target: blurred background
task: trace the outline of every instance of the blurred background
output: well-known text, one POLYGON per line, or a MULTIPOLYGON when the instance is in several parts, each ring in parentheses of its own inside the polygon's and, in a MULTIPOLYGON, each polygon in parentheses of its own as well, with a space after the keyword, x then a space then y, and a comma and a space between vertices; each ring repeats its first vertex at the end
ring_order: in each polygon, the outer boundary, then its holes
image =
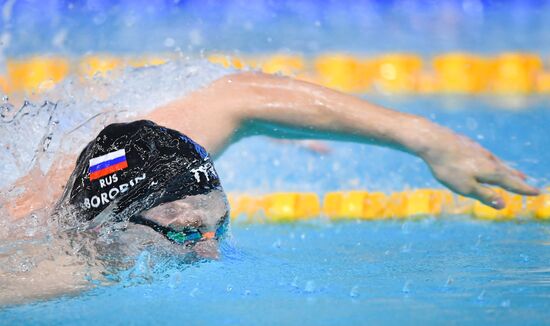
MULTIPOLYGON (((10 100, 48 98, 47 91, 71 77, 113 77, 113 71, 160 65, 169 61, 204 60, 230 70, 255 70, 291 76, 347 92, 395 109, 422 115, 473 138, 514 166, 533 176, 533 184, 547 186, 550 173, 546 163, 550 158, 545 142, 548 137, 550 80, 550 1, 539 0, 515 1, 470 0, 416 1, 409 0, 331 1, 204 1, 150 0, 124 1, 11 0, 1 2, 0 87, 10 100)), ((409 188, 440 187, 419 159, 386 149, 354 144, 323 143, 319 144, 279 143, 253 137, 231 147, 217 163, 228 190, 237 192, 310 191, 321 193, 331 190, 356 189, 395 191, 409 188)))
POLYGON ((550 93, 550 76, 544 70, 550 54, 550 2, 542 0, 511 1, 469 0, 417 1, 404 0, 386 1, 179 1, 175 0, 129 1, 2 0, 0 60, 4 92, 34 91, 45 81, 59 81, 72 72, 91 75, 125 65, 139 66, 157 64, 178 56, 206 57, 215 62, 240 68, 253 68, 272 73, 279 72, 317 81, 344 90, 359 93, 372 91, 398 93, 475 93, 486 92, 509 93, 550 93))

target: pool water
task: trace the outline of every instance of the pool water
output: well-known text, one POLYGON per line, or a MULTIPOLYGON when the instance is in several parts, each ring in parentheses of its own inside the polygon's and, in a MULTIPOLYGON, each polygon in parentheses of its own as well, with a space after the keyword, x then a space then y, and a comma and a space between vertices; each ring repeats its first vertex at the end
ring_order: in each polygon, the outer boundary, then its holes
POLYGON ((539 223, 485 223, 458 218, 454 220, 427 219, 416 221, 355 222, 331 223, 323 220, 295 225, 233 225, 232 236, 223 246, 223 254, 220 260, 185 266, 163 259, 152 267, 147 264, 149 253, 145 253, 123 281, 113 286, 100 287, 77 296, 7 308, 0 311, 0 324, 169 324, 222 324, 300 325, 371 324, 389 323, 394 324, 482 324, 486 323, 540 325, 550 321, 550 269, 547 262, 550 258, 550 226, 539 223))
MULTIPOLYGON (((152 324, 156 323, 302 325, 429 323, 481 324, 485 323, 541 325, 550 320, 550 227, 547 223, 531 221, 483 222, 470 218, 445 216, 414 221, 393 221, 333 223, 320 218, 307 223, 279 225, 233 223, 231 237, 224 243, 220 260, 188 265, 144 251, 133 268, 114 277, 122 279, 111 286, 101 286, 81 294, 0 309, 0 324, 152 324)), ((331 153, 321 155, 309 152, 298 146, 274 142, 263 137, 253 137, 231 146, 215 163, 226 191, 259 194, 275 191, 314 191, 321 195, 326 191, 360 189, 390 191, 421 187, 440 187, 420 159, 388 149, 360 144, 329 142, 331 153)), ((541 187, 550 185, 549 154, 547 150, 549 111, 546 99, 524 98, 530 103, 519 110, 495 110, 488 98, 366 98, 401 111, 422 115, 471 137, 517 168, 535 177, 531 182, 541 187)))
MULTIPOLYGON (((221 259, 189 265, 153 252, 143 252, 132 269, 113 276, 120 281, 76 295, 0 308, 0 325, 151 324, 325 325, 358 324, 501 324, 542 325, 550 322, 550 224, 535 221, 483 222, 465 216, 445 217, 413 221, 329 222, 322 217, 303 224, 233 224, 229 239, 223 242, 221 259)), ((217 51, 240 54, 301 53, 310 57, 327 52, 351 52, 362 56, 395 51, 413 52, 429 57, 446 51, 467 51, 486 55, 511 51, 534 51, 548 59, 549 46, 550 6, 544 1, 515 1, 510 4, 497 1, 369 1, 356 4, 333 1, 227 2, 156 1, 146 6, 140 1, 96 1, 78 3, 59 1, 6 1, 3 6, 0 58, 49 53, 78 57, 90 53, 112 53, 119 55, 168 52, 191 58, 217 51)), ((398 151, 361 144, 327 142, 331 152, 320 155, 293 144, 274 142, 263 137, 253 137, 231 146, 215 163, 226 191, 259 195, 276 191, 311 191, 320 194, 336 190, 399 191, 408 188, 441 187, 420 159, 398 151)), ((419 114, 472 138, 515 167, 534 177, 530 182, 538 187, 550 186, 550 152, 548 148, 550 114, 548 97, 375 96, 371 94, 363 98, 405 112, 419 114)), ((16 150, 32 156, 38 145, 28 140, 46 140, 51 132, 55 135, 42 160, 50 163, 57 151, 86 143, 96 130, 77 127, 107 107, 149 109, 205 84, 229 72, 201 61, 126 72, 120 80, 104 82, 112 93, 104 102, 67 80, 53 121, 60 125, 50 132, 50 115, 42 118, 49 123, 41 125, 38 117, 29 116, 16 127, 0 129, 0 136, 16 150), (75 130, 72 143, 66 145, 62 136, 75 130)), ((1 187, 27 172, 28 165, 7 164, 5 158, 0 167, 1 187)))
MULTIPOLYGON (((443 217, 411 221, 344 222, 336 223, 319 218, 308 223, 274 225, 233 223, 230 238, 223 244, 221 260, 188 265, 147 252, 143 252, 133 268, 116 276, 120 281, 110 286, 101 286, 82 294, 0 309, 0 324, 152 324, 156 323, 302 325, 429 323, 479 324, 484 323, 541 325, 550 320, 550 227, 547 223, 531 221, 483 222, 467 217, 443 217)), ((357 189, 392 191, 407 188, 439 186, 422 161, 407 154, 367 145, 329 142, 331 153, 319 155, 294 145, 275 143, 261 136, 239 142, 231 147, 215 162, 226 191, 259 194, 275 191, 312 191, 322 194, 327 191, 357 189)), ((550 120, 550 112, 544 99, 529 98, 530 105, 518 111, 495 110, 485 98, 453 99, 427 98, 373 98, 377 102, 402 111, 420 114, 473 138, 516 167, 535 177, 534 184, 548 187, 550 176, 546 126, 550 120)))

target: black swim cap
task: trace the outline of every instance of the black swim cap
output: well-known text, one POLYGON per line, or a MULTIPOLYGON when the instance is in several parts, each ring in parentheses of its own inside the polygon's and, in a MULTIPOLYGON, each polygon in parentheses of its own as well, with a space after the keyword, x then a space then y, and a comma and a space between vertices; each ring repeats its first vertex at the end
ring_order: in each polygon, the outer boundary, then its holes
POLYGON ((67 202, 73 207, 77 208, 76 212, 82 220, 93 220, 98 223, 108 220, 127 220, 143 211, 164 203, 176 200, 192 195, 204 194, 214 189, 222 189, 219 179, 209 155, 205 149, 186 136, 174 130, 159 126, 150 121, 143 120, 130 123, 112 124, 103 129, 95 139, 87 145, 78 158, 75 169, 68 182, 64 197, 60 203, 67 202))

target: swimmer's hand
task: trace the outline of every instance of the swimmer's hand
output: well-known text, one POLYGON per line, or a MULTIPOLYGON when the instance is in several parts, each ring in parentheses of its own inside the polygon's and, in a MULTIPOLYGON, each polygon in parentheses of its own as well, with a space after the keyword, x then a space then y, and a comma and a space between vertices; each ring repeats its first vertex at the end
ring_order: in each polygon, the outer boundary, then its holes
POLYGON ((487 150, 468 138, 450 133, 446 133, 438 144, 419 154, 430 167, 433 174, 440 182, 459 194, 479 200, 485 204, 497 209, 501 209, 505 207, 504 199, 495 191, 485 185, 497 186, 518 194, 531 196, 539 194, 539 190, 526 183, 526 175, 519 171, 509 167, 487 150))

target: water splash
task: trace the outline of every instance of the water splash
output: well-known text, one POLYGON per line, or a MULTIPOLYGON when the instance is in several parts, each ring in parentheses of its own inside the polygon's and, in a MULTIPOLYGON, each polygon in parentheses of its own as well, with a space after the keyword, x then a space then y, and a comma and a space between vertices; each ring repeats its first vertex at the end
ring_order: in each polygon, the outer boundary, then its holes
MULTIPOLYGON (((127 224, 114 224, 104 229, 97 239, 81 233, 78 224, 64 224, 46 212, 11 221, 5 208, 25 191, 30 192, 37 183, 47 183, 47 173, 62 160, 71 165, 75 156, 107 124, 135 119, 166 103, 183 97, 188 93, 200 88, 230 72, 205 61, 186 59, 154 67, 134 69, 130 68, 116 73, 117 78, 96 76, 91 79, 68 78, 40 99, 25 101, 20 105, 13 104, 5 96, 0 104, 0 203, 0 266, 0 286, 4 289, 3 284, 13 284, 12 292, 18 295, 16 284, 23 284, 25 277, 35 277, 33 273, 43 273, 43 263, 58 257, 67 257, 68 261, 62 266, 76 269, 72 276, 77 278, 79 288, 91 285, 90 280, 101 282, 119 282, 130 285, 142 282, 150 282, 155 274, 151 267, 151 255, 144 248, 146 244, 161 241, 158 234, 151 235, 141 232, 130 241, 131 232, 120 232, 127 224), (27 174, 33 171, 30 181, 15 186, 14 182, 27 174), (133 245, 121 246, 124 241, 133 245), (59 231, 70 231, 70 236, 59 231), (17 252, 24 253, 20 255, 11 254, 17 252)), ((67 220, 72 220, 75 216, 68 212, 67 220)))
POLYGON ((0 160, 4 163, 0 167, 0 189, 4 188, 28 172, 32 167, 38 166, 44 174, 49 170, 55 157, 64 154, 75 156, 106 124, 134 119, 157 107, 184 96, 190 92, 204 86, 230 72, 224 69, 202 60, 184 59, 158 66, 142 68, 127 68, 106 77, 96 76, 90 79, 68 78, 52 90, 43 95, 43 99, 32 102, 26 101, 17 109, 9 102, 4 101, 0 106, 0 160))
POLYGON ((136 261, 134 268, 131 269, 129 276, 130 279, 134 281, 137 280, 142 280, 146 282, 152 282, 152 260, 150 252, 144 250, 139 256, 136 261))

